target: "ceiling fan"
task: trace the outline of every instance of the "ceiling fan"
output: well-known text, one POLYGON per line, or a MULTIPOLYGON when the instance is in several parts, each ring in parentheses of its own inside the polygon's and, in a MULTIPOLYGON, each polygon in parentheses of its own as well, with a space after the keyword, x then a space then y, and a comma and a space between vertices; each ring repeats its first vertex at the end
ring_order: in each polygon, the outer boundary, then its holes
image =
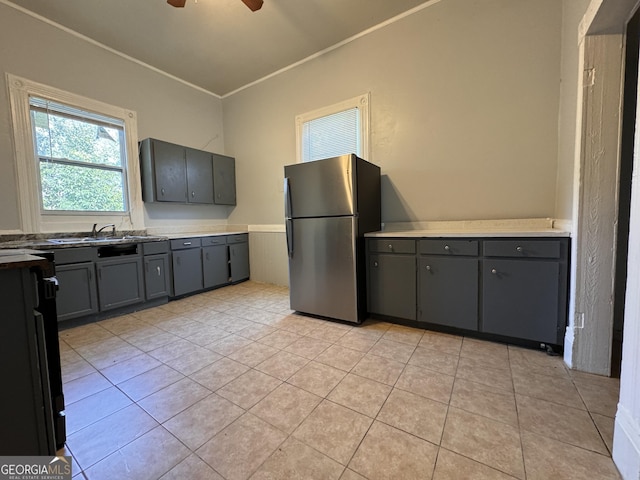
MULTIPOLYGON (((260 9, 263 4, 263 0, 241 0, 250 10, 254 12, 260 9)), ((185 6, 186 0, 167 0, 167 3, 174 7, 178 7, 180 8, 185 6)))

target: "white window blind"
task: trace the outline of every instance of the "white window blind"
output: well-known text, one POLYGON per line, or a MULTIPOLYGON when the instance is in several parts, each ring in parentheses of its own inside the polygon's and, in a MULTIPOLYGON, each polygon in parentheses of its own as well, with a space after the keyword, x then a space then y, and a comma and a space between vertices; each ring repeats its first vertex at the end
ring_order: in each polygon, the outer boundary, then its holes
POLYGON ((369 159, 369 92, 357 97, 352 98, 302 114, 296 116, 296 157, 298 162, 305 162, 354 153, 364 159, 369 159))
POLYGON ((303 162, 338 156, 343 154, 354 153, 361 155, 359 111, 358 107, 346 110, 305 122, 303 126, 303 135, 302 142, 303 146, 302 157, 303 162))

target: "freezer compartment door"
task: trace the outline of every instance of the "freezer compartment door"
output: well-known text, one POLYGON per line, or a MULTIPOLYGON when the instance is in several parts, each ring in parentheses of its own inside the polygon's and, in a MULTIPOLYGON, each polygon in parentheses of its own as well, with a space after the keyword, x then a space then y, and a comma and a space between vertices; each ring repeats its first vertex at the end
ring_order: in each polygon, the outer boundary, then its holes
POLYGON ((291 242, 289 249, 290 300, 292 309, 300 312, 353 322, 358 322, 358 292, 357 288, 355 243, 356 219, 352 217, 332 217, 328 218, 295 219, 287 224, 287 235, 291 242))
POLYGON ((355 156, 350 154, 337 157, 287 166, 285 166, 285 186, 286 216, 293 218, 321 217, 328 216, 353 215, 355 211, 354 198, 356 198, 355 186, 353 174, 355 156))

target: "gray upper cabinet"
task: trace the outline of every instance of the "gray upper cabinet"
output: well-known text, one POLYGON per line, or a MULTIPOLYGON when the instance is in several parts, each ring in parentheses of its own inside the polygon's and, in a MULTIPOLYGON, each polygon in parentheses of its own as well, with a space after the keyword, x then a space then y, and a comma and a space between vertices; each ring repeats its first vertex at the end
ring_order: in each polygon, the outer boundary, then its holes
POLYGON ((186 159, 187 187, 188 203, 199 203, 210 204, 214 203, 214 186, 212 182, 213 174, 212 154, 208 152, 187 148, 185 149, 186 159))
POLYGON ((153 141, 153 143, 148 145, 152 158, 148 158, 152 163, 148 172, 153 175, 154 180, 153 184, 155 188, 150 193, 156 192, 154 200, 164 202, 186 202, 186 191, 185 186, 186 176, 186 166, 184 158, 184 148, 174 144, 158 141, 153 141))
POLYGON ((214 191, 215 195, 214 200, 214 204, 225 205, 236 205, 235 169, 235 161, 233 158, 217 154, 213 154, 213 173, 214 191))
POLYGON ((170 202, 188 204, 210 204, 235 205, 235 159, 150 138, 142 141, 140 145, 140 157, 143 192, 143 201, 148 202, 170 202))

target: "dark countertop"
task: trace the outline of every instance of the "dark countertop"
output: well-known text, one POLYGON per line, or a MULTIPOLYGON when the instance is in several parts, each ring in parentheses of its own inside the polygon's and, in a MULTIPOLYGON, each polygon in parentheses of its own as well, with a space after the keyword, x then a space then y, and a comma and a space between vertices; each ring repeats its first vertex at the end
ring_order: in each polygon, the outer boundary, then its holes
POLYGON ((36 250, 20 249, 0 249, 0 269, 9 269, 30 267, 37 266, 46 267, 48 263, 48 260, 42 257, 37 256, 34 254, 41 253, 36 250))

